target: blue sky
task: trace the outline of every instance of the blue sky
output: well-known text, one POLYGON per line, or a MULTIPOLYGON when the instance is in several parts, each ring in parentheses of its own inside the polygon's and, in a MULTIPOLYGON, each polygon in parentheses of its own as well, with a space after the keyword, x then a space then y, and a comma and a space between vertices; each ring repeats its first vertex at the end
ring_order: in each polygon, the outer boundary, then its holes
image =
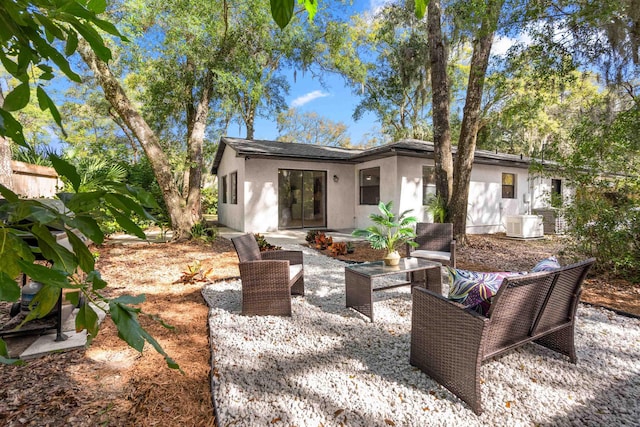
MULTIPOLYGON (((347 125, 352 145, 357 145, 363 142, 367 134, 376 134, 380 129, 376 116, 368 112, 357 122, 353 120, 352 115, 359 101, 359 97, 353 94, 351 88, 347 87, 343 78, 337 75, 330 74, 324 76, 325 82, 324 87, 308 73, 302 75, 298 71, 294 82, 294 70, 289 70, 288 75, 291 90, 285 100, 289 107, 298 109, 300 113, 315 112, 319 115, 335 122, 342 122, 347 125)), ((271 118, 257 118, 255 125, 255 139, 275 140, 278 135, 275 117, 271 118)), ((350 15, 358 13, 373 13, 390 0, 354 0, 353 5, 346 9, 350 15)), ((492 50, 492 54, 505 54, 507 50, 517 40, 504 37, 496 37, 492 50)), ((246 137, 246 132, 244 126, 232 125, 228 131, 228 136, 237 137, 246 137)))
MULTIPOLYGON (((308 73, 304 74, 297 72, 295 82, 292 70, 287 73, 290 85, 290 93, 285 99, 289 108, 296 108, 300 113, 314 112, 335 122, 342 122, 347 125, 352 144, 359 144, 367 133, 372 133, 379 129, 375 116, 368 114, 356 122, 351 118, 354 110, 360 99, 353 95, 350 88, 346 87, 343 78, 337 75, 324 75, 325 83, 324 87, 308 73)), ((270 119, 258 118, 255 124, 255 139, 275 140, 278 135, 275 118, 270 119)), ((353 5, 347 9, 351 15, 368 11, 374 11, 384 4, 387 0, 354 0, 353 5)), ((229 128, 228 136, 237 137, 246 137, 244 126, 233 125, 229 128)), ((328 2, 333 0, 320 0, 328 2)))

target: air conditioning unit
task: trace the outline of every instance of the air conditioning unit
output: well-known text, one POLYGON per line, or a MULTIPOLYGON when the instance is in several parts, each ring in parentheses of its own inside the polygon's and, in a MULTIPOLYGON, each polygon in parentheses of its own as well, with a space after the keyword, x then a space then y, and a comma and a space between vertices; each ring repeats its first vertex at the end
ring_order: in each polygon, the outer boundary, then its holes
POLYGON ((538 238, 544 236, 543 217, 536 215, 515 215, 506 217, 506 233, 507 237, 524 238, 538 238))

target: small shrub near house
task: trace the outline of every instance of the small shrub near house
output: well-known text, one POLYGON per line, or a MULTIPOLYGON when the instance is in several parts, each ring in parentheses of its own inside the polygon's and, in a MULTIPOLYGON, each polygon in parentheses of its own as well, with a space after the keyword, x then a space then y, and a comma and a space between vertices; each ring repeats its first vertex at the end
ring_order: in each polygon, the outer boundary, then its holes
POLYGON ((322 232, 318 232, 316 235, 315 240, 315 246, 317 249, 324 250, 331 246, 333 243, 333 238, 329 236, 322 232))
POLYGON ((343 242, 335 242, 328 248, 332 254, 333 256, 337 256, 346 255, 347 253, 347 244, 343 242))
POLYGON ((305 240, 310 244, 315 244, 315 240, 317 235, 320 233, 318 230, 309 230, 306 235, 305 240))
POLYGON ((254 238, 255 238, 259 248, 261 252, 277 250, 281 250, 282 248, 280 246, 276 246, 269 243, 267 241, 264 235, 258 233, 254 233, 254 238))

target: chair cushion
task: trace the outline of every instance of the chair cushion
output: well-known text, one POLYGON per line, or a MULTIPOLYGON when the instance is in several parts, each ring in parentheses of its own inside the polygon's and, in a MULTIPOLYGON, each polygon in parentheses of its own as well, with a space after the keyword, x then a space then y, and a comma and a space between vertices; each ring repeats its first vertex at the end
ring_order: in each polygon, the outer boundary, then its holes
POLYGON ((295 264, 289 266, 289 279, 290 281, 294 279, 295 277, 297 280, 297 276, 302 273, 303 268, 303 264, 295 264))
POLYGON ((449 261, 451 258, 451 253, 449 252, 434 251, 428 250, 416 250, 411 252, 410 251, 410 256, 432 260, 440 260, 449 261))
POLYGON ((538 262, 532 269, 531 272, 535 272, 552 271, 561 268, 561 266, 555 256, 551 256, 538 262))
POLYGON ((505 277, 527 274, 524 272, 477 272, 452 268, 447 265, 447 270, 449 278, 450 288, 448 298, 463 305, 468 308, 472 308, 481 314, 487 313, 491 303, 491 299, 497 292, 505 277))

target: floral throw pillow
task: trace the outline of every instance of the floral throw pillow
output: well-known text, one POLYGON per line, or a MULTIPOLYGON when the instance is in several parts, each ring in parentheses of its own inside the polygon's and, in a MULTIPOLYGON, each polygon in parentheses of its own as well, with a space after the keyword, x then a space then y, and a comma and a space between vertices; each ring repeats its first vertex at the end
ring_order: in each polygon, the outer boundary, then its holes
POLYGON ((497 292, 505 277, 526 274, 519 272, 477 272, 452 268, 447 266, 449 278, 450 288, 448 298, 480 313, 486 315, 491 303, 491 299, 497 292))
POLYGON ((555 256, 551 256, 538 262, 533 268, 530 272, 535 272, 552 271, 561 268, 561 266, 555 256))

